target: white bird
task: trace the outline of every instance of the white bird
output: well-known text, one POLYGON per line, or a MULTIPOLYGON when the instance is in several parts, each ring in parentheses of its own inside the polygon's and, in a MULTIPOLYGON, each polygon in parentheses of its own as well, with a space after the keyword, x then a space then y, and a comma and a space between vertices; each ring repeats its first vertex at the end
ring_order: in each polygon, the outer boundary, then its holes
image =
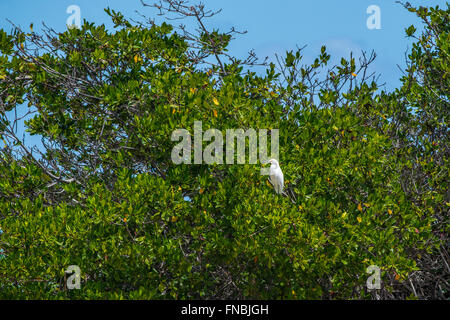
POLYGON ((267 162, 271 164, 269 173, 270 181, 274 187, 276 193, 280 194, 283 192, 284 182, 284 176, 279 165, 278 161, 275 159, 271 159, 267 162))

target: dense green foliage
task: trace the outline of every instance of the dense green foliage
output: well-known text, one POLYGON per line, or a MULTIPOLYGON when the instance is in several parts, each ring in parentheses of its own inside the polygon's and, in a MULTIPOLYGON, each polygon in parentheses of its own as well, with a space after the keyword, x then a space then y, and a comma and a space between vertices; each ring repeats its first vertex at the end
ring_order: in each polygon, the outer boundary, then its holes
MULTIPOLYGON (((0 156, 0 246, 4 254, 0 261, 0 298, 113 298, 152 299, 221 298, 286 299, 371 298, 375 293, 387 298, 419 297, 420 280, 412 290, 400 286, 413 274, 428 273, 423 257, 440 258, 447 235, 449 198, 448 190, 449 30, 449 10, 407 7, 425 21, 425 29, 411 51, 402 87, 391 93, 383 92, 364 75, 370 60, 342 59, 340 66, 328 67, 329 56, 324 47, 313 65, 302 65, 301 50, 287 53, 278 66, 269 64, 263 77, 242 61, 229 56, 226 50, 231 35, 203 30, 196 39, 175 31, 169 24, 133 25, 120 14, 106 9, 116 25, 113 32, 85 21, 81 29, 71 29, 59 34, 47 29, 46 36, 15 30, 10 34, 0 29, 0 134, 5 144, 0 156), (285 178, 285 196, 276 195, 265 176, 260 175, 261 164, 175 165, 171 159, 171 132, 182 127, 193 133, 193 123, 201 119, 204 129, 280 129, 280 162, 285 178), (39 158, 14 133, 13 123, 5 116, 26 101, 34 116, 25 123, 30 133, 43 136, 45 151, 39 158), (366 268, 372 264, 381 267, 382 290, 371 292, 366 289, 366 268), (82 289, 67 290, 65 270, 72 264, 81 268, 82 289)), ((446 295, 445 284, 439 293, 422 292, 422 298, 446 295)), ((414 26, 405 31, 413 37, 414 26)), ((436 272, 448 276, 448 269, 436 272)), ((195 14, 203 8, 191 7, 195 14)))

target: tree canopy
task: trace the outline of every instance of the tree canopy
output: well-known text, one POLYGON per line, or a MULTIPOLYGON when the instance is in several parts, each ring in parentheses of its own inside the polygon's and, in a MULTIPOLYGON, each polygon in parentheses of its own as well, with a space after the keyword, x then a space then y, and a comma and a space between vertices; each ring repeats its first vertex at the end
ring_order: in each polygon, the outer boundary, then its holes
POLYGON ((14 28, 10 33, 0 29, 0 133, 4 146, 0 153, 0 298, 58 299, 63 298, 98 299, 114 298, 139 299, 293 299, 448 298, 448 273, 447 255, 449 194, 448 189, 450 53, 449 8, 403 6, 420 18, 425 28, 420 36, 412 25, 404 31, 416 40, 408 55, 401 86, 390 93, 382 90, 367 69, 377 55, 362 53, 359 59, 344 56, 339 65, 329 66, 330 56, 324 46, 312 64, 303 64, 301 47, 277 57, 277 64, 260 61, 253 52, 241 60, 228 51, 228 44, 241 32, 208 30, 203 22, 217 14, 201 5, 189 5, 179 0, 165 0, 153 7, 165 15, 194 19, 199 25, 195 32, 166 23, 156 24, 150 18, 140 22, 128 20, 119 12, 105 10, 115 24, 114 30, 85 21, 80 29, 74 28, 58 33, 48 27, 40 33, 14 28), (201 121, 204 132, 213 127, 224 133, 229 128, 279 129, 279 159, 285 181, 285 195, 277 195, 260 171, 262 164, 174 164, 171 158, 173 131, 182 127, 193 133, 195 121, 201 121), (28 133, 42 137, 43 149, 32 149, 16 133, 17 120, 7 116, 20 108, 27 108, 29 117, 25 122, 28 133), (366 269, 373 264, 381 269, 382 289, 368 290, 366 269), (81 270, 81 290, 68 290, 66 268, 76 264, 81 270))

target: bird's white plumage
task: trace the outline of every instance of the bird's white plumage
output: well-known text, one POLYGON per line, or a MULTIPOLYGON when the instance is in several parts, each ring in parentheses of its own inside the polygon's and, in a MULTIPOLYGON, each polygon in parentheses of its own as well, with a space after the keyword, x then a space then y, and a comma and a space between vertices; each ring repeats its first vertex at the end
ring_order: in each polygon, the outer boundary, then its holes
POLYGON ((271 159, 267 162, 271 164, 269 173, 270 181, 274 187, 275 191, 279 194, 281 194, 283 190, 284 184, 284 176, 279 165, 278 161, 275 159, 271 159))

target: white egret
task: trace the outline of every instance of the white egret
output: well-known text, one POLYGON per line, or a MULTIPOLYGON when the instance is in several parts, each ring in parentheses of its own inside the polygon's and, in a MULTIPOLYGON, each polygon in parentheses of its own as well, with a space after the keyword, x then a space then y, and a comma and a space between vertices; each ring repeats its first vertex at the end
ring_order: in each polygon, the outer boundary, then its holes
POLYGON ((284 176, 279 165, 278 161, 275 159, 271 159, 267 162, 271 164, 269 173, 270 181, 274 187, 276 193, 281 194, 282 194, 284 185, 284 176))

